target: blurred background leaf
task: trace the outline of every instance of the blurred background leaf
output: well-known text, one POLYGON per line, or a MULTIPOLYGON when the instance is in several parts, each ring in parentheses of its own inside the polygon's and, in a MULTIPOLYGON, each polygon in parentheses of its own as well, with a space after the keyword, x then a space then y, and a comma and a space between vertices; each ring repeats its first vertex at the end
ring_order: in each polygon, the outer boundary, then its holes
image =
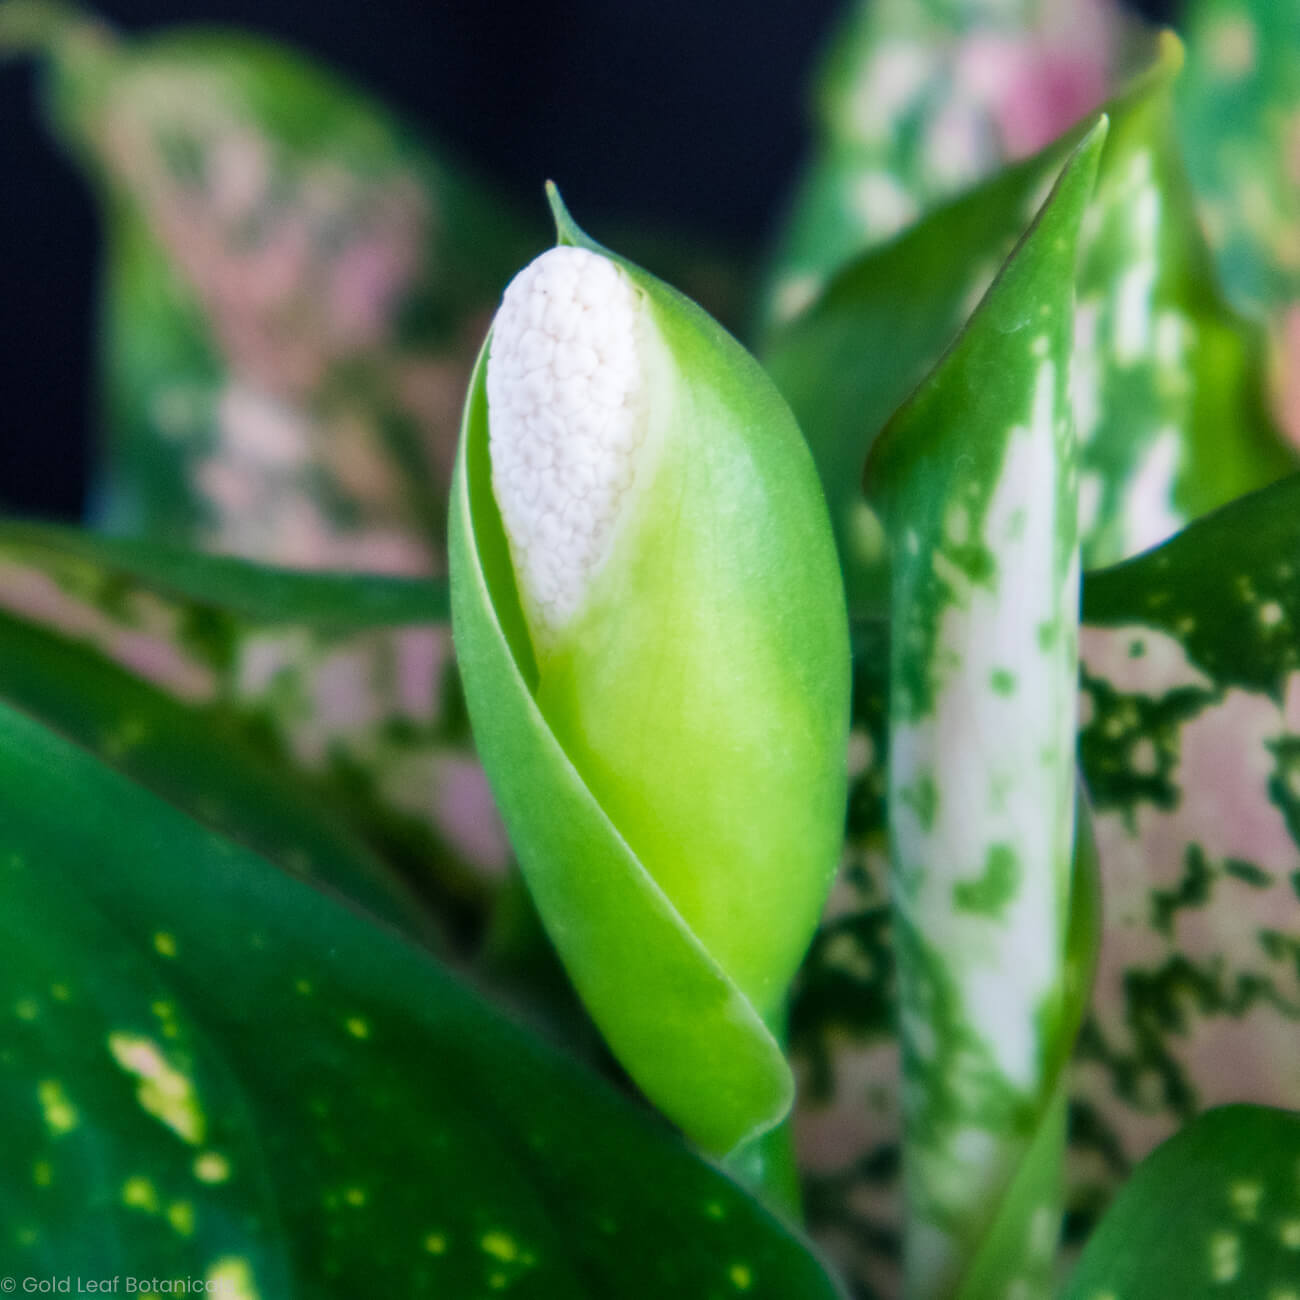
POLYGON ((1274 346, 1274 390, 1280 416, 1294 440, 1300 441, 1300 160, 1300 49, 1294 36, 1300 28, 1300 4, 1295 0, 1188 0, 1185 21, 1189 52, 1188 74, 1179 90, 1179 128, 1192 179, 1200 196, 1202 216, 1229 292, 1240 305, 1270 319, 1274 346))
POLYGON ((0 693, 208 822, 300 872, 322 875, 368 906, 374 899, 356 883, 362 877, 425 900, 417 912, 426 934, 431 915, 463 947, 480 936, 487 907, 510 861, 509 850, 471 746, 451 653, 445 582, 295 573, 128 540, 104 542, 68 530, 0 524, 0 649, 5 665, 0 693))
POLYGON ((829 46, 815 86, 816 144, 778 243, 760 313, 767 326, 790 320, 818 296, 831 276, 863 251, 885 242, 946 201, 1014 161, 1039 151, 1107 100, 1113 86, 1143 62, 1150 37, 1116 0, 855 0, 829 46))
POLYGON ((49 108, 59 133, 95 181, 107 226, 101 347, 107 445, 97 513, 109 529, 297 566, 420 574, 441 567, 447 486, 463 387, 498 294, 515 267, 545 244, 542 235, 436 155, 389 112, 307 61, 251 36, 180 30, 143 41, 122 40, 101 23, 60 7, 38 24, 39 7, 21 4, 0 10, 0 42, 21 43, 23 16, 49 63, 49 108))
MULTIPOLYGON (((1090 567, 1114 562, 1164 539, 1188 519, 1274 480, 1298 462, 1268 412, 1265 343, 1257 325, 1229 309, 1218 289, 1173 138, 1170 95, 1182 58, 1177 42, 1165 40, 1157 62, 1106 107, 1113 121, 1096 192, 1084 229, 1075 316, 1074 406, 1081 447, 1080 496, 1084 562, 1090 567)), ((814 451, 831 506, 853 611, 880 613, 888 575, 882 532, 861 492, 862 466, 881 426, 961 330, 1078 137, 1077 128, 1043 151, 932 212, 895 239, 850 261, 809 308, 770 337, 762 358, 791 404, 814 451)))

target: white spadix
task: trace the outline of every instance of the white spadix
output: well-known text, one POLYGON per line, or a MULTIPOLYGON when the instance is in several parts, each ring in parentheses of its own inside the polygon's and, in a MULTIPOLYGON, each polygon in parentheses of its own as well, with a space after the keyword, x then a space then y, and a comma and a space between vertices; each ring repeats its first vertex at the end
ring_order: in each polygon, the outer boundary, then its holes
POLYGON ((608 556, 646 438, 648 414, 644 361, 649 339, 643 295, 610 259, 585 249, 560 246, 541 255, 510 283, 495 321, 488 356, 487 377, 492 485, 508 538, 523 601, 535 636, 545 641, 579 612, 593 577, 608 556))

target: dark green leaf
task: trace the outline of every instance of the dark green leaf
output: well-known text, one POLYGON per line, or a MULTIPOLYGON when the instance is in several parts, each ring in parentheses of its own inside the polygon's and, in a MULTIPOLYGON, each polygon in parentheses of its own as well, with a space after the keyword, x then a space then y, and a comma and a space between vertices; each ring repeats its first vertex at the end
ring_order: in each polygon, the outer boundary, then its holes
POLYGON ((6 951, 0 999, 9 1017, 0 1080, 8 1142, 0 1187, 0 1263, 9 1275, 115 1274, 226 1279, 240 1300, 351 1295, 593 1297, 832 1297, 836 1290, 811 1257, 757 1205, 643 1114, 491 1013, 419 950, 196 823, 25 718, 0 705, 0 890, 6 951))
POLYGON ((0 523, 0 550, 10 553, 57 551, 134 581, 172 600, 219 607, 228 614, 265 626, 292 624, 341 631, 443 621, 450 617, 446 579, 406 579, 373 574, 316 572, 268 567, 233 557, 206 554, 186 548, 132 538, 101 535, 66 527, 13 521, 0 523))
POLYGON ((0 695, 69 735, 196 815, 296 871, 314 873, 370 907, 381 893, 403 898, 406 922, 419 914, 394 874, 394 865, 464 934, 473 930, 510 857, 471 747, 451 658, 449 627, 439 616, 446 589, 440 583, 340 575, 301 575, 135 542, 102 540, 68 530, 2 524, 0 535, 0 695))
POLYGON ((1290 1300, 1300 1280, 1300 1115, 1256 1106, 1235 1105, 1209 1111, 1153 1153, 1133 1175, 1098 1227, 1064 1293, 1063 1300, 1098 1300, 1112 1296, 1133 1300, 1290 1300))

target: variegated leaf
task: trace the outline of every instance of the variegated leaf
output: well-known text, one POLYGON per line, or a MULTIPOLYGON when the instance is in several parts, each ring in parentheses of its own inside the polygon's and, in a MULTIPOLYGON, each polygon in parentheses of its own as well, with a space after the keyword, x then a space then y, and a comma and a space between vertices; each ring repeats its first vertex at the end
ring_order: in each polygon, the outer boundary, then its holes
POLYGON ((1012 1286, 1028 1298, 1048 1296, 1059 1221, 1064 1132, 1058 1073, 1077 1017, 1067 1011, 1067 955, 1075 794, 1074 729, 1079 573, 1078 466, 1069 388, 1076 247, 1108 128, 1104 119, 1084 138, 1038 216, 950 352, 885 429, 867 464, 867 488, 887 524, 892 570, 889 767, 890 885, 898 987, 905 1181, 904 1290, 909 1297, 990 1297, 1012 1286))
POLYGON ((1192 0, 1185 6, 1184 27, 1188 43, 1188 72, 1180 88, 1178 122, 1192 180, 1197 190, 1206 227, 1227 286, 1237 303, 1272 316, 1277 365, 1274 382, 1281 416, 1293 438, 1300 441, 1300 4, 1295 0, 1192 0))
MULTIPOLYGON (((1136 1161, 1204 1107, 1236 1100, 1293 1106, 1300 1095, 1300 618, 1300 477, 1291 477, 1192 525, 1162 548, 1106 572, 1085 575, 1081 674, 1082 766, 1096 808, 1105 926, 1093 1015, 1081 1038, 1072 1080, 1069 1238, 1078 1240, 1136 1161)), ((861 1297, 894 1296, 899 1245, 898 1048, 893 1035, 895 987, 886 890, 884 625, 869 622, 859 629, 847 860, 793 1006, 792 1044, 801 1085, 796 1127, 811 1229, 853 1276, 861 1297)))
MULTIPOLYGON (((1265 343, 1257 327, 1233 313, 1218 292, 1179 161, 1171 123, 1171 88, 1182 60, 1174 38, 1162 42, 1160 60, 1107 108, 1114 126, 1081 241, 1072 400, 1081 442, 1080 510, 1084 559, 1089 567, 1117 561, 1165 537, 1190 518, 1275 479, 1297 463, 1267 413, 1265 343)), ((956 336, 1078 136, 1073 134, 925 219, 898 240, 851 263, 806 314, 773 337, 764 358, 812 444, 830 501, 853 611, 881 612, 888 574, 882 534, 858 487, 858 471, 882 424, 956 336)))
POLYGON ((1037 152, 1105 99, 1120 70, 1148 44, 1139 27, 1114 0, 857 0, 829 49, 816 92, 817 144, 775 257, 764 306, 766 324, 789 321, 810 303, 844 264, 868 248, 883 243, 945 201, 1014 160, 1037 152))
POLYGON ((96 541, 71 531, 0 526, 0 639, 5 666, 0 693, 217 826, 242 829, 242 838, 260 850, 325 874, 341 849, 322 828, 335 822, 348 843, 360 838, 425 892, 458 928, 473 931, 511 856, 472 748, 451 655, 445 584, 415 580, 296 574, 139 543, 96 541))
POLYGON ((1294 0, 1189 0, 1181 24, 1188 45, 1188 69, 1179 92, 1179 126, 1191 176, 1201 198, 1209 237, 1218 255, 1227 286, 1237 300, 1262 309, 1300 295, 1300 190, 1295 172, 1300 133, 1300 5, 1294 0))
POLYGON ((112 529, 298 567, 422 574, 442 566, 446 500, 462 393, 490 312, 510 272, 535 244, 530 231, 381 107, 301 57, 246 36, 179 30, 141 41, 126 40, 76 8, 18 2, 0 8, 0 48, 34 46, 47 55, 54 124, 100 190, 107 227, 102 376, 108 444, 99 515, 112 529))
POLYGON ((1076 1067, 1076 1098, 1086 1120, 1092 1157, 1080 1169, 1099 1182, 1142 1155, 1202 1107, 1235 1100, 1293 1106, 1300 1097, 1300 632, 1300 479, 1294 478, 1230 506, 1148 555, 1088 579, 1081 653, 1081 756, 1094 802, 1105 885, 1105 933, 1091 1021, 1084 1034, 1076 1067))

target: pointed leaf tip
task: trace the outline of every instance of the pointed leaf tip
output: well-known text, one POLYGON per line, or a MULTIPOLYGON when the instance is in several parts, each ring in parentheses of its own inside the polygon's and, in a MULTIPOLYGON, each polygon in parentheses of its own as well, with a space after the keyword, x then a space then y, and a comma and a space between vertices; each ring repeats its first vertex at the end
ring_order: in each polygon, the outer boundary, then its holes
POLYGON ((600 251, 600 247, 580 228, 569 212, 555 182, 548 179, 545 183, 545 191, 556 227, 557 245, 585 248, 600 251))
MULTIPOLYGON (((905 475, 899 466, 919 464, 915 432, 943 385, 951 382, 951 374, 984 340, 1021 329, 1027 297, 1027 284, 1036 278, 1048 284, 1037 264, 1046 256, 1058 262, 1055 273, 1072 293, 1075 250, 1084 212, 1093 192, 1110 123, 1109 115, 1101 113, 1060 169, 1051 190, 968 321, 929 374, 887 421, 867 456, 862 475, 863 491, 874 508, 887 520, 898 483, 905 475)), ((1064 312, 1071 297, 1057 297, 1055 310, 1064 312)))
POLYGON ((1080 142, 1062 172, 1062 181, 1077 168, 1094 172, 1091 178, 1083 177, 1091 184, 1095 179, 1095 173, 1101 153, 1109 134, 1111 118, 1107 112, 1099 112, 1095 121, 1080 142))

